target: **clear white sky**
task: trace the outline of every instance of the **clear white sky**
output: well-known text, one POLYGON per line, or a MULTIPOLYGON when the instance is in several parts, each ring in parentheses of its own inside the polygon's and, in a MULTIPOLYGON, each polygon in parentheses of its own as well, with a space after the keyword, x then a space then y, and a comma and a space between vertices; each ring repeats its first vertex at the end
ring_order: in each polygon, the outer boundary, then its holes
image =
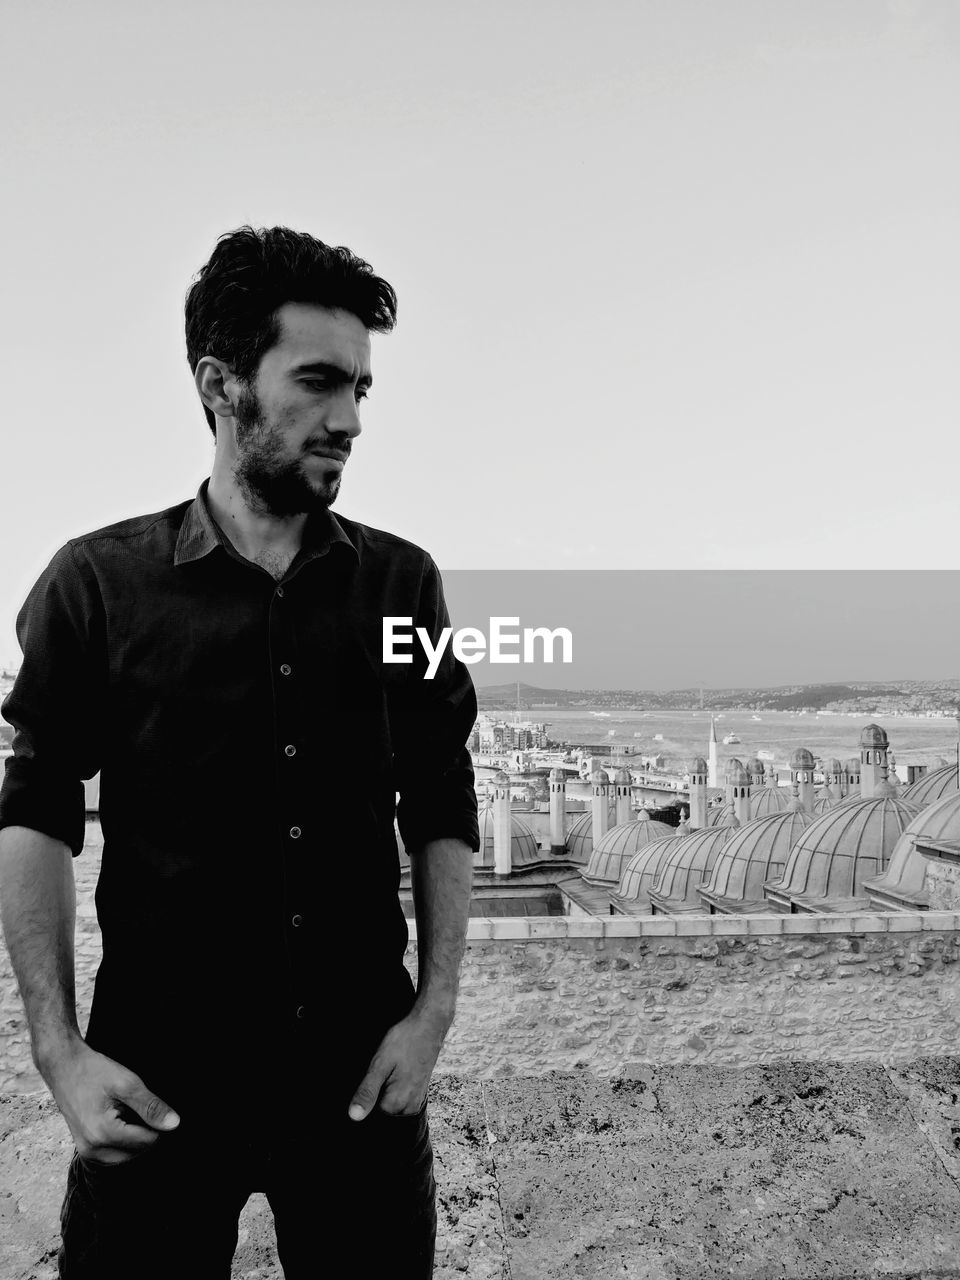
POLYGON ((957 567, 957 299, 960 295, 960 6, 950 0, 528 0, 317 3, 181 0, 148 6, 93 0, 70 6, 42 1, 6 6, 0 68, 4 402, 0 560, 0 658, 15 660, 14 613, 49 555, 71 535, 190 497, 209 468, 211 445, 182 351, 182 294, 219 234, 242 223, 285 223, 357 250, 398 288, 401 320, 394 335, 374 339, 375 386, 336 510, 424 544, 443 568, 957 567))

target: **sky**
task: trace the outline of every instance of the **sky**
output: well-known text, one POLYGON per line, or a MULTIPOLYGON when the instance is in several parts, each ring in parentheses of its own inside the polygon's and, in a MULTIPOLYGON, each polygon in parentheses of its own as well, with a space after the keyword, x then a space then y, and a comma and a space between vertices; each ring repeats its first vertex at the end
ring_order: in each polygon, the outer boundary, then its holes
MULTIPOLYGON (((658 690, 697 687, 774 687, 783 685, 852 682, 955 681, 960 675, 955 637, 960 633, 960 571, 934 570, 711 570, 448 571, 443 582, 453 630, 476 629, 485 641, 469 652, 485 656, 469 666, 476 686, 521 682, 544 688, 658 690), (553 662, 542 662, 543 642, 536 640, 531 650, 536 661, 525 660, 523 631, 536 628, 566 629, 571 637, 565 657, 560 637, 552 643, 553 662), (503 618, 499 631, 521 639, 500 645, 500 660, 490 662, 495 618, 503 618), (502 660, 515 653, 519 663, 502 660)), ((397 643, 396 652, 411 652, 408 646, 397 643)), ((412 629, 398 624, 398 634, 412 629)))
POLYGON ((239 225, 283 223, 352 248, 397 287, 400 319, 394 334, 373 337, 374 385, 335 510, 425 546, 443 570, 734 569, 956 569, 956 310, 960 287, 960 166, 960 7, 950 0, 559 0, 318 4, 198 0, 145 7, 93 0, 71 7, 40 1, 5 8, 0 77, 4 379, 0 561, 0 661, 18 660, 13 618, 34 579, 64 540, 125 517, 165 508, 193 495, 211 466, 212 446, 183 353, 182 296, 220 234, 239 225))

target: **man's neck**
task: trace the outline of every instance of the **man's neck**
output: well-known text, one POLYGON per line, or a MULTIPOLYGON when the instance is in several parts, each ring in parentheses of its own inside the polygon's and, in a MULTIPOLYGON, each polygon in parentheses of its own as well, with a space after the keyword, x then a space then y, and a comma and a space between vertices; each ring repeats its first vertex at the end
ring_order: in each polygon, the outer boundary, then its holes
POLYGON ((207 503, 212 517, 224 535, 241 556, 261 565, 276 577, 281 577, 301 547, 307 516, 304 512, 288 517, 278 517, 252 509, 232 477, 225 477, 214 468, 207 487, 207 503))

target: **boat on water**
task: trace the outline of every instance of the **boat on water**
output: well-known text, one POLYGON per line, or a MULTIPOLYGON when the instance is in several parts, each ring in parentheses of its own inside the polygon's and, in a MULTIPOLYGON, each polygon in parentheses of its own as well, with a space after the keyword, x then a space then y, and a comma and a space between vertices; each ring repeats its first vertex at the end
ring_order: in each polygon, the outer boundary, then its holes
POLYGON ((739 744, 742 740, 734 731, 724 736, 722 741, 724 745, 739 744))
POLYGON ((756 754, 758 759, 771 761, 775 759, 775 752, 769 749, 759 749, 756 754))
POLYGON ((761 721, 762 717, 758 715, 755 714, 750 717, 754 721, 761 721))
POLYGON ((610 718, 610 713, 603 711, 591 711, 590 715, 596 718, 610 718))

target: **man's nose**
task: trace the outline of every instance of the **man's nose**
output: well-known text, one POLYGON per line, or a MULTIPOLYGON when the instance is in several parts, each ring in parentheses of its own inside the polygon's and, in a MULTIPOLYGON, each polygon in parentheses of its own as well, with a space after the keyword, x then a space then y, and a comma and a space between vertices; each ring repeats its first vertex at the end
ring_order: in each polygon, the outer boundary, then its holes
POLYGON ((346 394, 337 398, 336 406, 325 425, 329 433, 344 434, 351 439, 359 435, 362 429, 359 413, 359 407, 351 390, 347 390, 346 394))

